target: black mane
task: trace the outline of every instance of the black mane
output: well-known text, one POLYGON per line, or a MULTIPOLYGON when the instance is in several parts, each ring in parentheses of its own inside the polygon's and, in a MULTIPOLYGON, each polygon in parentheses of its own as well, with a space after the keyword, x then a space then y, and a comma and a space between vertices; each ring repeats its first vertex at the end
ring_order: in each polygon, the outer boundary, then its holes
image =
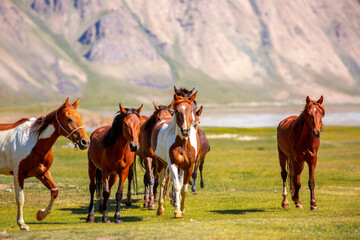
POLYGON ((136 109, 130 108, 132 109, 125 108, 126 112, 127 113, 121 113, 121 111, 118 111, 115 116, 111 127, 108 129, 104 136, 103 143, 105 147, 107 147, 115 144, 115 143, 118 138, 122 133, 122 128, 123 124, 122 124, 125 117, 131 114, 136 114, 140 119, 140 116, 136 109))

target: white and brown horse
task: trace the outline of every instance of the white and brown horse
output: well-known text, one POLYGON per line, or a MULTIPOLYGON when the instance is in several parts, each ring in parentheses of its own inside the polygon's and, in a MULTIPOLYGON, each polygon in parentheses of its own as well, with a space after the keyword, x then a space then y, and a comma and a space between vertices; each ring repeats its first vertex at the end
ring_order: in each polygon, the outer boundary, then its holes
MULTIPOLYGON (((199 148, 199 140, 194 124, 196 120, 192 106, 193 102, 196 98, 197 92, 188 98, 174 94, 174 103, 173 107, 175 112, 173 117, 166 117, 158 123, 156 125, 152 133, 151 145, 158 160, 169 166, 171 177, 173 181, 175 190, 175 218, 180 218, 184 216, 185 212, 185 196, 188 189, 188 184, 191 177, 199 148)), ((157 215, 163 215, 165 211, 164 208, 164 204, 165 168, 163 168, 160 174, 160 188, 159 205, 157 211, 157 215)))
POLYGON ((30 230, 29 226, 25 224, 23 217, 24 195, 23 189, 24 187, 24 179, 31 177, 37 177, 51 192, 51 198, 47 208, 38 211, 37 216, 37 220, 42 221, 52 210, 53 204, 58 194, 58 190, 54 183, 49 169, 52 165, 53 159, 52 147, 59 136, 64 136, 69 139, 82 150, 87 148, 89 144, 89 139, 82 124, 81 116, 76 110, 78 105, 79 99, 70 105, 68 97, 65 102, 57 109, 46 115, 36 118, 24 118, 12 124, 0 124, 0 174, 9 175, 13 175, 16 200, 18 209, 17 214, 17 223, 21 230, 30 230))

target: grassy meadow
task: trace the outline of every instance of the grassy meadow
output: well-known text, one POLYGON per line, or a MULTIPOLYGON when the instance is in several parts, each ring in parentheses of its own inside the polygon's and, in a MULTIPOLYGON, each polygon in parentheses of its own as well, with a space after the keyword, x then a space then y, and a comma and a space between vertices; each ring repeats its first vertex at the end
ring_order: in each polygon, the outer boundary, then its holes
MULTIPOLYGON (((13 192, 6 191, 3 187, 0 191, 0 238, 27 239, 110 239, 265 239, 360 239, 360 127, 327 127, 322 135, 315 177, 316 188, 315 194, 319 211, 310 211, 310 195, 308 187, 308 170, 307 165, 301 177, 302 187, 300 191, 300 198, 305 208, 297 210, 291 201, 288 211, 281 208, 282 194, 282 185, 277 154, 275 128, 256 128, 252 129, 234 128, 203 128, 210 139, 211 150, 207 156, 204 168, 205 189, 199 187, 200 177, 197 182, 197 195, 188 194, 186 200, 186 216, 182 219, 173 219, 174 208, 166 201, 166 214, 161 217, 156 216, 156 211, 150 211, 142 208, 142 195, 133 196, 133 205, 129 208, 122 206, 121 213, 123 223, 119 225, 113 223, 107 224, 101 223, 101 215, 97 213, 94 224, 85 223, 89 201, 86 151, 76 151, 66 147, 69 141, 63 137, 59 139, 54 148, 54 162, 51 168, 53 178, 59 190, 53 213, 41 222, 36 221, 36 214, 38 210, 46 207, 50 198, 50 192, 35 178, 26 179, 24 215, 25 222, 31 227, 29 232, 20 231, 16 223, 16 205, 13 192)), ((0 185, 13 189, 12 176, 0 176, 0 185)), ((112 190, 109 215, 112 221, 115 209, 115 188, 112 190)), ((138 165, 138 175, 139 191, 143 192, 142 176, 143 172, 138 165)))

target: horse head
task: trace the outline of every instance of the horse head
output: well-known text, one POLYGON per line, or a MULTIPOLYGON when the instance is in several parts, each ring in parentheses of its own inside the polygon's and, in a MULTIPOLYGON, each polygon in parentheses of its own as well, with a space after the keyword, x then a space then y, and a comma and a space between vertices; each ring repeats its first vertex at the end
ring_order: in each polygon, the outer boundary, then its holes
POLYGON ((121 114, 125 115, 124 116, 122 123, 122 134, 124 138, 128 141, 131 152, 137 152, 140 146, 139 141, 140 126, 141 124, 140 117, 140 113, 142 109, 143 104, 137 109, 129 109, 123 108, 119 103, 120 113, 121 114))
POLYGON ((164 118, 168 116, 172 117, 173 112, 172 107, 173 109, 173 101, 171 104, 167 106, 163 106, 163 105, 158 106, 154 103, 153 103, 155 110, 153 113, 154 118, 155 116, 156 122, 158 122, 164 118))
POLYGON ((307 96, 306 100, 305 113, 304 115, 307 123, 310 127, 312 129, 312 133, 315 138, 319 138, 321 134, 322 130, 322 119, 325 114, 325 110, 323 106, 322 105, 323 101, 323 97, 322 95, 318 101, 316 101, 310 100, 309 96, 307 96))
POLYGON ((174 94, 174 107, 176 122, 177 126, 180 128, 182 136, 187 138, 190 132, 190 129, 194 124, 196 120, 193 108, 193 103, 196 98, 197 92, 195 92, 192 96, 188 97, 179 96, 176 94, 174 94))
POLYGON ((68 97, 60 110, 55 113, 55 118, 56 118, 60 135, 64 136, 73 142, 76 148, 77 144, 81 150, 88 148, 90 141, 84 129, 82 122, 82 116, 78 113, 76 109, 80 100, 78 98, 74 103, 70 104, 68 97))
POLYGON ((203 106, 201 106, 199 110, 196 111, 195 118, 194 128, 197 129, 199 127, 200 123, 200 116, 202 112, 203 108, 203 106))

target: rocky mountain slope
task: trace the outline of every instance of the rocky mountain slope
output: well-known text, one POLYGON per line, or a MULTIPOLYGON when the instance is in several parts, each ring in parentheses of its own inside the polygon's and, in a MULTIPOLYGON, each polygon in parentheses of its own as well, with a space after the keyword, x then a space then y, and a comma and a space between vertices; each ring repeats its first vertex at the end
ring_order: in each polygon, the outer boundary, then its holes
POLYGON ((360 0, 321 0, 317 1, 255 0, 242 1, 230 0, 129 0, 116 1, 92 0, 22 0, 0 1, 0 104, 26 104, 55 101, 66 96, 81 96, 87 106, 110 105, 122 100, 130 104, 143 102, 149 104, 154 100, 164 104, 170 100, 173 85, 195 87, 200 91, 199 97, 202 103, 236 105, 253 102, 282 104, 303 102, 306 95, 316 98, 323 94, 327 103, 360 103, 360 0))

